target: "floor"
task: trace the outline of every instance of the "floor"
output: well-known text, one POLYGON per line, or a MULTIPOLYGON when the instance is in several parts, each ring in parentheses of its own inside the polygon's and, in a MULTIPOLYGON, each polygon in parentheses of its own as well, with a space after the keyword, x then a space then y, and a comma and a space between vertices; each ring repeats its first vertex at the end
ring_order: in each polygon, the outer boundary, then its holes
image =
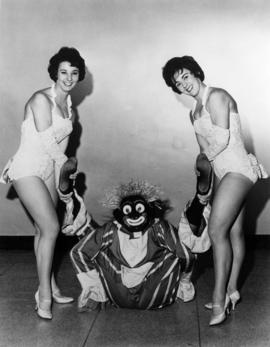
MULTIPOLYGON (((209 313, 203 306, 210 299, 213 280, 213 272, 211 254, 204 254, 199 259, 194 276, 197 293, 195 300, 188 303, 180 302, 159 311, 145 311, 121 309, 110 307, 102 311, 97 311, 82 313, 77 313, 75 303, 66 305, 54 304, 53 309, 53 321, 45 321, 38 318, 34 310, 34 300, 33 295, 37 286, 37 281, 34 256, 32 250, 8 250, 0 249, 0 347, 16 347, 69 347, 121 346, 125 347, 146 346, 193 346, 212 347, 247 346, 265 347, 270 346, 270 303, 268 299, 270 290, 270 251, 262 248, 255 251, 249 250, 243 278, 244 284, 241 289, 242 301, 222 326, 208 327, 209 313)), ((67 251, 59 255, 59 262, 58 282, 64 293, 77 297, 80 292, 80 288, 72 268, 67 251)))

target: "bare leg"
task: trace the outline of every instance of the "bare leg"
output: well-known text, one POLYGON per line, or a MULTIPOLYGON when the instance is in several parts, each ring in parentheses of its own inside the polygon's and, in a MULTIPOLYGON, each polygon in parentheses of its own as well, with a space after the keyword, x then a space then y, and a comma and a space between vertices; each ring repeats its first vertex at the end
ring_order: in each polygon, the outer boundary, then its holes
MULTIPOLYGON (((53 173, 45 182, 45 186, 46 185, 49 191, 53 201, 55 208, 56 208, 58 200, 58 196, 55 185, 55 177, 53 173)), ((37 250, 40 238, 40 231, 37 225, 38 224, 35 224, 36 230, 36 232, 34 240, 34 248, 36 256, 37 256, 37 250)), ((59 290, 55 280, 55 277, 53 271, 51 277, 51 281, 52 291, 54 292, 59 290)))
POLYGON ((227 290, 229 294, 235 292, 238 288, 238 283, 239 275, 241 270, 245 255, 245 241, 243 227, 243 223, 244 211, 242 210, 236 220, 232 228, 231 227, 230 237, 232 249, 233 257, 232 266, 229 279, 227 290))
POLYGON ((51 270, 55 244, 58 232, 59 232, 59 225, 54 203, 50 193, 47 187, 41 179, 34 176, 22 178, 14 182, 14 187, 16 190, 21 201, 29 212, 38 228, 37 236, 35 242, 35 249, 37 264, 39 280, 40 305, 42 309, 42 299, 51 300, 51 270))
MULTIPOLYGON (((214 197, 209 223, 209 233, 212 243, 213 248, 214 264, 215 282, 213 294, 213 304, 219 304, 220 308, 215 311, 220 311, 224 306, 227 283, 232 262, 232 251, 231 242, 229 236, 229 231, 237 217, 247 194, 249 190, 252 186, 252 182, 243 175, 235 173, 228 173, 221 181, 214 197)), ((216 312, 217 315, 220 312, 216 312)))
MULTIPOLYGON (((45 183, 50 193, 55 206, 55 208, 56 208, 58 201, 58 194, 56 189, 55 180, 55 175, 53 174, 45 183)), ((53 270, 51 276, 51 284, 52 292, 60 291, 59 290, 59 289, 56 283, 56 282, 53 270)))

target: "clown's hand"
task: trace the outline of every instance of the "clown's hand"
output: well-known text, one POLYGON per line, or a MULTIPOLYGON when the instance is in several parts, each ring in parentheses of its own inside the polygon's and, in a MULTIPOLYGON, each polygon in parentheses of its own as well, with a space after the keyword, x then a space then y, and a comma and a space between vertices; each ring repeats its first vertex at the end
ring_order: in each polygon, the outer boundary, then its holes
POLYGON ((78 312, 83 313, 81 312, 93 311, 98 310, 100 307, 100 302, 98 302, 90 298, 88 298, 83 305, 78 305, 78 312))
POLYGON ((184 302, 188 302, 193 300, 195 296, 195 289, 193 284, 191 280, 194 264, 193 262, 193 267, 187 272, 183 272, 181 275, 180 279, 179 286, 177 293, 177 299, 178 301, 181 300, 184 302))
POLYGON ((89 298, 83 307, 78 307, 78 312, 81 313, 90 311, 105 310, 110 305, 109 301, 107 302, 98 302, 94 300, 90 299, 89 298))
MULTIPOLYGON (((102 310, 106 309, 106 307, 110 304, 108 299, 104 296, 101 294, 102 298, 98 295, 96 295, 96 293, 97 292, 90 290, 94 288, 88 287, 87 288, 83 288, 82 292, 79 297, 78 300, 78 306, 77 308, 80 313, 89 311, 102 310)), ((101 284, 102 289, 101 292, 103 292, 103 288, 101 284)), ((95 269, 94 272, 95 274, 95 269)))

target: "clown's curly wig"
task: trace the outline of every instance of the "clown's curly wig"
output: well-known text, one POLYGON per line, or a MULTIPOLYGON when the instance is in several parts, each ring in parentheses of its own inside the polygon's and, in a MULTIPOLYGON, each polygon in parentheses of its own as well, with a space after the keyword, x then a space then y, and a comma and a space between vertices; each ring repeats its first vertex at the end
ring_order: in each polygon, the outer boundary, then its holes
POLYGON ((162 200, 160 199, 163 194, 159 186, 153 185, 146 181, 142 180, 135 180, 133 179, 128 182, 124 184, 120 184, 105 192, 105 197, 101 202, 103 206, 107 208, 114 209, 119 208, 122 200, 128 196, 140 195, 149 203, 162 200))

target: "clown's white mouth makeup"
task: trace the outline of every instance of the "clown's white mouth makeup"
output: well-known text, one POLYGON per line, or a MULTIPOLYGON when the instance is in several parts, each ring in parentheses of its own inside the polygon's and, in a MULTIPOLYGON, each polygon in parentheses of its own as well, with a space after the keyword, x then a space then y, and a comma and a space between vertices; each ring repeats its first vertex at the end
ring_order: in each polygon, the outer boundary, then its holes
POLYGON ((143 216, 138 217, 140 218, 134 219, 126 218, 126 223, 131 226, 138 226, 144 223, 145 221, 145 217, 143 216))

